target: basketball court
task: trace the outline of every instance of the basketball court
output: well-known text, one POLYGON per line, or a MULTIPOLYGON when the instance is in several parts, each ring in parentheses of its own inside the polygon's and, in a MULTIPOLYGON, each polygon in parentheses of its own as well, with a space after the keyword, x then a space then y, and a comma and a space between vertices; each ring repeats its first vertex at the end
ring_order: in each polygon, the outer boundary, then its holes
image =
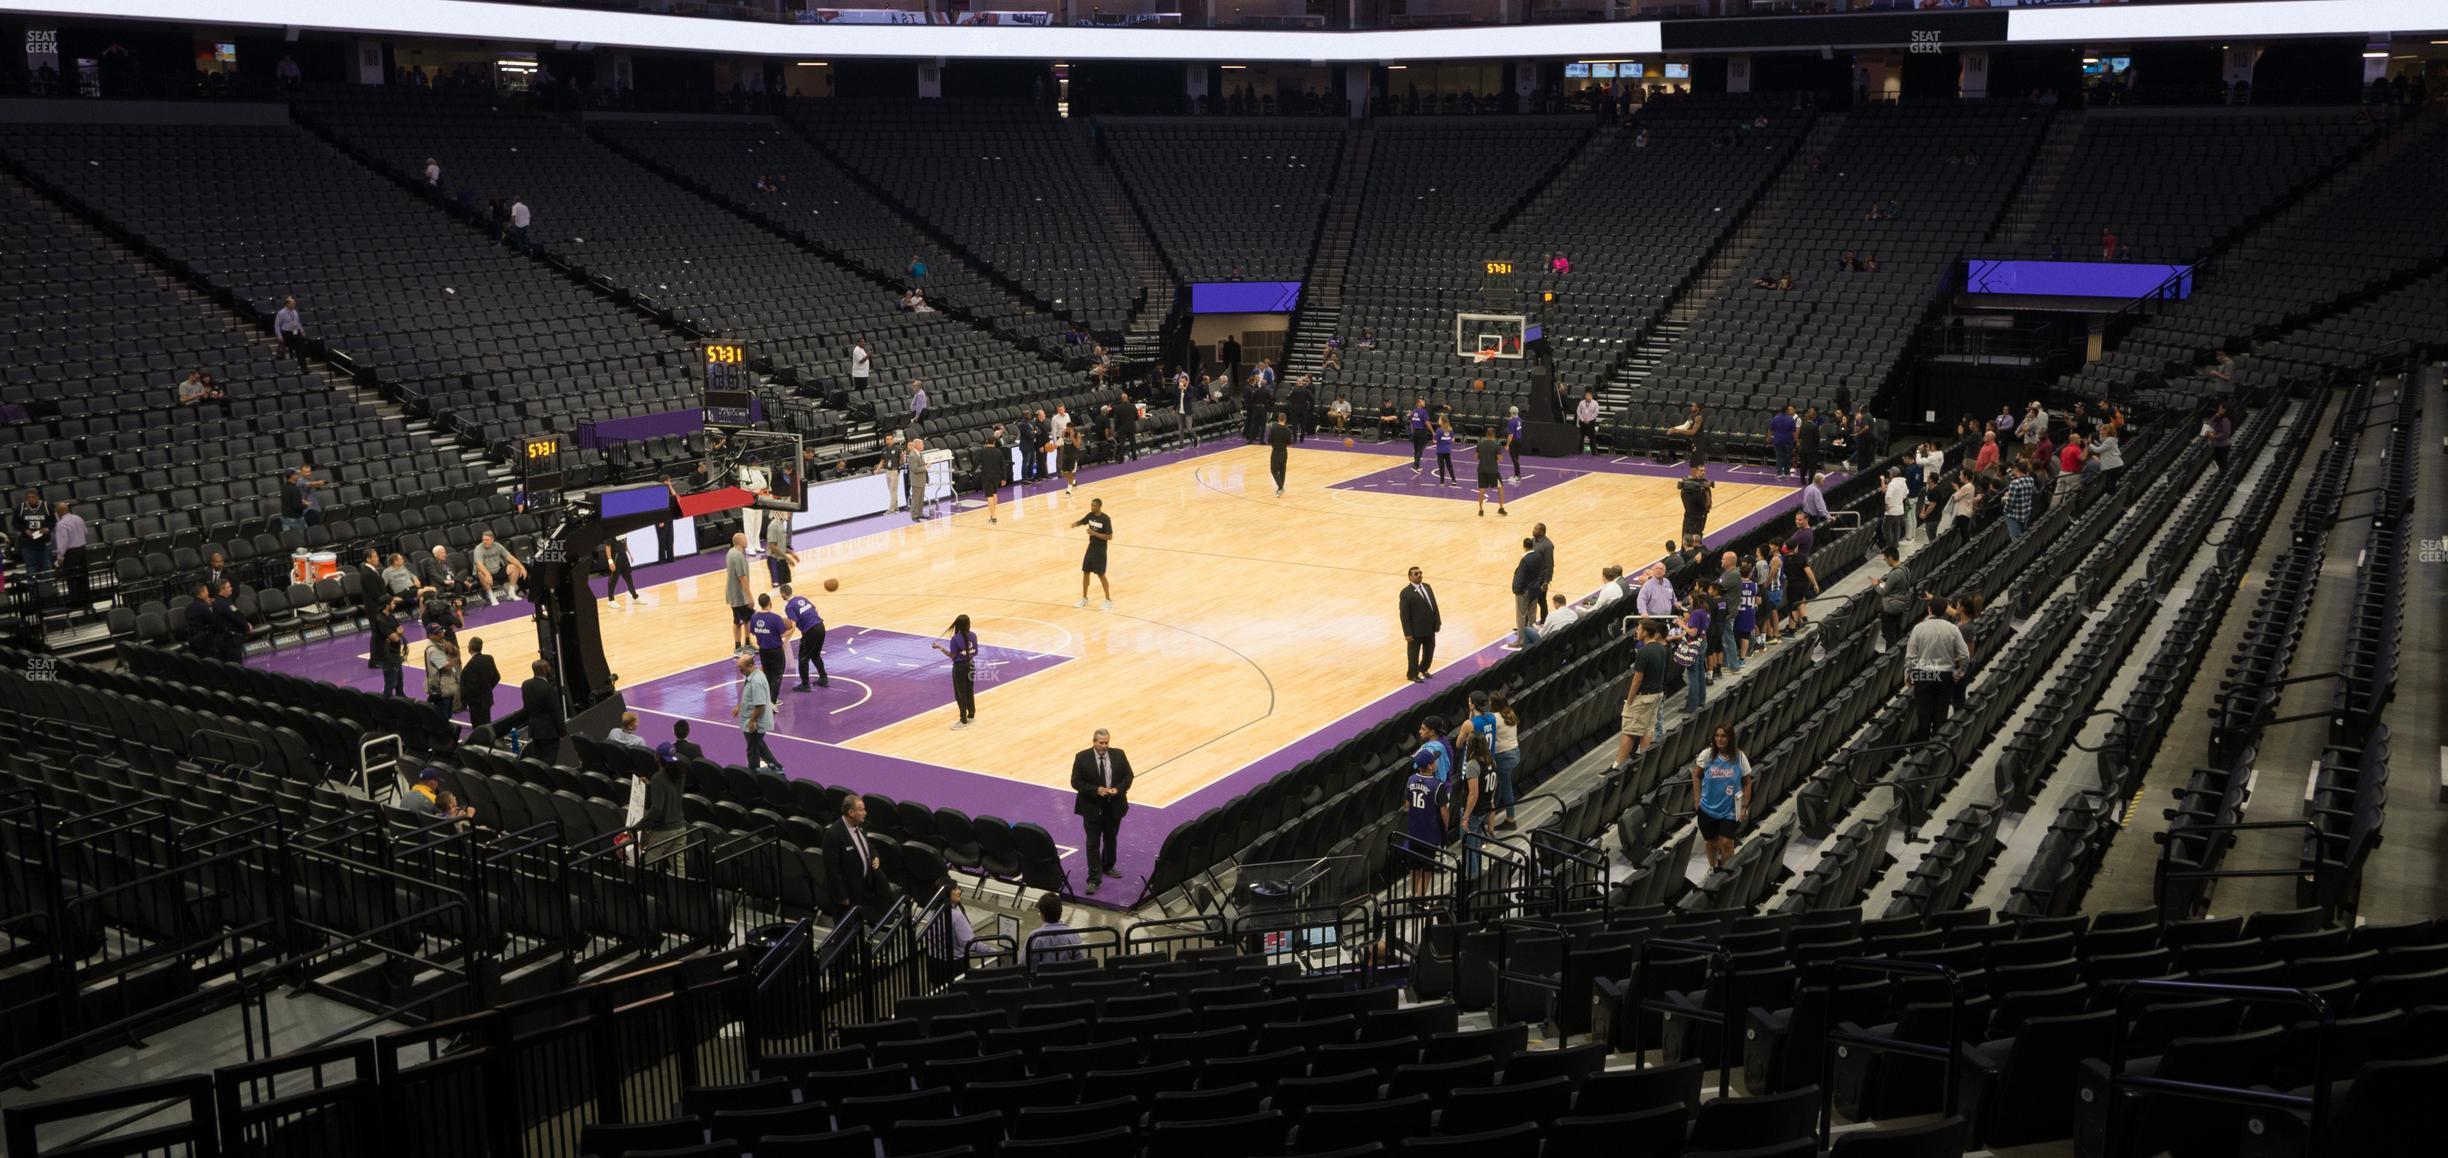
MULTIPOLYGON (((919 524, 895 513, 801 533, 795 588, 815 598, 827 624, 828 688, 797 693, 794 651, 772 747, 791 775, 1045 825, 1066 848, 1077 841, 1068 782, 1070 759, 1101 726, 1129 753, 1137 777, 1122 834, 1122 874, 1136 886, 1170 829, 1451 680, 1500 659, 1513 625, 1512 571, 1533 526, 1544 521, 1557 550, 1556 591, 1577 596, 1597 587, 1604 564, 1644 567, 1680 529, 1679 467, 1601 458, 1525 462, 1525 481, 1507 516, 1476 512, 1475 457, 1467 444, 1454 455, 1459 484, 1436 486, 1433 452, 1413 475, 1407 445, 1314 439, 1291 453, 1287 493, 1275 495, 1265 448, 1230 441, 1085 471, 1075 495, 1054 481, 1008 489, 992 524, 979 501, 919 524), (1395 604, 1408 567, 1422 567, 1444 615, 1433 681, 1407 684, 1395 604), (981 641, 976 725, 956 731, 948 660, 930 645, 967 613, 981 641), (1116 605, 1078 607, 1085 530, 1072 525, 1098 497, 1115 523, 1109 569, 1116 605)), ((649 742, 661 742, 683 718, 712 759, 742 762, 730 628, 718 551, 640 570, 645 600, 602 612, 603 652, 649 742)), ((496 714, 517 709, 517 687, 537 651, 527 603, 471 608, 465 636, 482 637, 505 677, 496 714)), ((1712 540, 1791 508, 1797 491, 1761 468, 1719 466, 1712 540)), ((265 656, 260 665, 378 690, 360 637, 265 656)), ((420 649, 411 644, 407 691, 421 696, 420 649)), ((769 590, 762 561, 753 566, 754 591, 769 590)))

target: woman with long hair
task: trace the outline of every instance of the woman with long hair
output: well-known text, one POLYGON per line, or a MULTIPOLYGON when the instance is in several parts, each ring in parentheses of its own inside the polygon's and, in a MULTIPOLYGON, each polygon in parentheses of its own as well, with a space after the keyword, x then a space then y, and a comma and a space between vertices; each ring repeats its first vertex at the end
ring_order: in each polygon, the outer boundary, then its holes
MULTIPOLYGON (((1458 823, 1456 827, 1467 833, 1475 833, 1484 838, 1490 835, 1490 814, 1493 804, 1493 784, 1494 762, 1488 737, 1473 730, 1467 732, 1462 755, 1462 774, 1452 793, 1458 823)), ((1480 870, 1480 856, 1475 848, 1470 847, 1467 835, 1463 840, 1466 852, 1464 874, 1475 878, 1480 870)))
POLYGON ((971 628, 971 618, 965 613, 956 617, 949 629, 945 639, 934 644, 934 649, 952 659, 952 678, 959 719, 951 726, 955 730, 965 729, 975 718, 974 663, 978 650, 977 636, 971 628))
POLYGON ((447 634, 429 635, 423 655, 427 697, 447 725, 450 721, 459 691, 462 662, 456 639, 447 634))
POLYGON ((1491 749, 1496 774, 1494 798, 1490 803, 1491 810, 1501 810, 1501 815, 1494 818, 1493 827, 1499 829, 1514 828, 1515 778, 1521 759, 1519 740, 1520 719, 1504 690, 1491 692, 1490 708, 1496 720, 1491 749))
POLYGON ((1711 744, 1700 751, 1694 768, 1692 798, 1702 840, 1706 842, 1706 857, 1711 870, 1722 866, 1734 855, 1736 838, 1747 821, 1752 791, 1752 768, 1740 744, 1737 729, 1732 723, 1719 723, 1713 732, 1711 744))

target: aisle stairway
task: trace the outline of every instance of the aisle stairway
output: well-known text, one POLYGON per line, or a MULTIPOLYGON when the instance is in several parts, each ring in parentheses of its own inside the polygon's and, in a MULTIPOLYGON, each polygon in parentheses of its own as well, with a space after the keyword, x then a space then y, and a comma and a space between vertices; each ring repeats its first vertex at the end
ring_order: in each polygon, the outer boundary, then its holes
POLYGON ((2033 159, 2022 188, 1991 235, 1992 240, 2020 243, 2030 242, 2037 223, 2045 219, 2054 201, 2068 162, 2078 144, 2085 121, 2083 110, 2076 109, 2057 112, 2033 159))
POLYGON ((1141 290, 1141 297, 1128 319, 1119 354, 1128 362, 1153 361, 1161 358, 1161 332, 1174 308, 1178 281, 1162 256, 1102 151, 1092 144, 1093 127, 1088 121, 1070 121, 1074 149, 1083 160, 1080 168, 1099 208, 1112 224, 1113 235, 1127 255, 1141 290))
POLYGON ((1843 127, 1846 114, 1821 114, 1796 152, 1694 278, 1667 308, 1661 321, 1642 335, 1603 383, 1595 385, 1600 406, 1610 412, 1637 395, 1673 345, 1680 339, 1706 304, 1746 261, 1789 209, 1843 127))
POLYGON ((1286 369, 1292 376, 1320 371, 1327 340, 1340 332, 1343 282, 1369 171, 1369 161, 1374 139, 1374 127, 1365 124, 1347 130, 1336 177, 1329 193, 1329 208, 1304 281, 1301 302, 1287 337, 1286 369))

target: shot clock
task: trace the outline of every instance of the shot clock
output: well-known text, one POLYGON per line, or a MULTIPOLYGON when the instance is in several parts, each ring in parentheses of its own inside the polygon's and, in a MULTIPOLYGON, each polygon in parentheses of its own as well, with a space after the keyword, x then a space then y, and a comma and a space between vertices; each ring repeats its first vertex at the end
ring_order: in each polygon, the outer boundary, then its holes
POLYGON ((519 440, 519 472, 522 486, 532 509, 556 503, 562 480, 562 437, 557 432, 528 435, 519 440))
POLYGON ((701 403, 705 424, 715 427, 743 427, 751 425, 754 378, 749 366, 749 353, 746 345, 738 340, 716 339, 700 343, 702 375, 701 403))

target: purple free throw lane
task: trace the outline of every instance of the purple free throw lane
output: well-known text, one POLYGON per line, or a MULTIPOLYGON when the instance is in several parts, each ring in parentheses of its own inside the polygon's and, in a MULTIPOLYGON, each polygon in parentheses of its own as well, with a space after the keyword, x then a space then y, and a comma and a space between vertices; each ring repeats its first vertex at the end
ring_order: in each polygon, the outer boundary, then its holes
MULTIPOLYGON (((933 638, 839 623, 829 628, 824 652, 830 685, 803 693, 796 691, 798 667, 795 647, 785 648, 783 683, 777 694, 780 722, 773 735, 835 744, 951 704, 953 700, 949 661, 933 649, 933 638)), ((732 661, 726 658, 623 690, 625 703, 633 709, 731 727, 740 678, 732 661)), ((1067 662, 1069 657, 982 646, 976 667, 976 685, 982 692, 1067 662)))
MULTIPOLYGON (((1432 456, 1425 460, 1417 473, 1406 463, 1329 485, 1327 489, 1451 499, 1475 503, 1479 500, 1475 461, 1470 455, 1457 456, 1458 480, 1440 484, 1432 456)), ((1525 466, 1522 481, 1502 483, 1503 500, 1509 504, 1559 485, 1584 473, 1546 466, 1525 466)), ((1488 497, 1492 503, 1497 497, 1492 493, 1488 497)))

